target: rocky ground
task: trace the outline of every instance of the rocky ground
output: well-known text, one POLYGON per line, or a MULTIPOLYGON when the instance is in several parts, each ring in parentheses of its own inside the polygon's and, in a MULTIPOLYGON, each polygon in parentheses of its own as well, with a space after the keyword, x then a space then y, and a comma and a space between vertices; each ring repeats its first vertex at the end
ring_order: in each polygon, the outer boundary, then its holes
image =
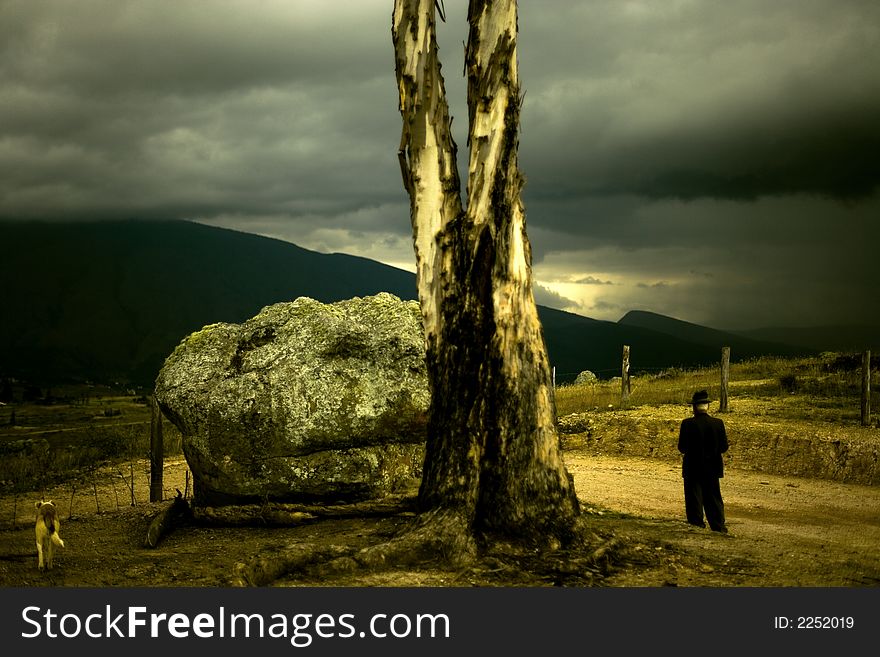
MULTIPOLYGON (((565 440, 565 456, 597 546, 609 547, 598 566, 579 573, 554 574, 553 568, 520 570, 503 561, 455 571, 427 564, 417 570, 294 576, 280 581, 276 585, 429 586, 525 586, 562 584, 580 586, 830 586, 871 587, 880 585, 880 488, 804 477, 780 476, 730 466, 722 483, 731 535, 717 534, 684 524, 680 470, 673 460, 596 453, 587 439, 575 435, 565 440)), ((130 506, 130 491, 122 478, 131 476, 128 468, 106 468, 94 487, 46 491, 58 505, 66 549, 59 551, 54 571, 38 572, 31 525, 33 499, 0 498, 0 586, 227 586, 233 584, 235 563, 301 543, 365 546, 384 541, 412 520, 411 513, 388 517, 323 520, 282 529, 215 527, 188 524, 176 528, 155 550, 141 547, 155 507, 146 502, 148 480, 146 462, 135 467, 136 506, 130 506), (13 509, 19 522, 12 529, 13 509)), ((186 489, 186 465, 180 457, 166 462, 165 480, 168 497, 186 489)))

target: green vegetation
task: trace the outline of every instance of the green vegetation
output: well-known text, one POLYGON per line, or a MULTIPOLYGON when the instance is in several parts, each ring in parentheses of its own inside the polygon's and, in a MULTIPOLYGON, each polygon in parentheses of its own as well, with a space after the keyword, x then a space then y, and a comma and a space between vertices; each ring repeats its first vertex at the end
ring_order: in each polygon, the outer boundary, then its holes
MULTIPOLYGON (((36 399, 26 401, 20 396, 0 407, 0 493, 22 494, 28 492, 41 492, 56 484, 70 481, 75 487, 91 485, 96 469, 105 465, 117 465, 120 470, 130 471, 132 462, 149 456, 151 411, 145 398, 124 395, 117 391, 86 386, 77 386, 58 390, 55 397, 48 392, 36 399)), ((169 423, 164 423, 164 453, 168 456, 181 453, 181 434, 169 423)))
MULTIPOLYGON (((772 400, 773 413, 782 419, 804 419, 835 422, 860 422, 861 380, 860 357, 834 353, 826 353, 816 357, 788 359, 766 357, 731 364, 729 383, 730 404, 742 398, 772 400)), ((720 366, 688 370, 669 369, 654 375, 640 375, 632 377, 631 393, 626 406, 630 408, 645 406, 672 405, 688 406, 693 392, 703 389, 708 391, 716 411, 721 388, 720 366)), ((621 381, 616 379, 581 385, 565 385, 558 387, 556 393, 557 412, 560 417, 570 414, 621 408, 621 381)), ((875 416, 880 413, 880 393, 875 363, 872 369, 872 407, 875 416)))

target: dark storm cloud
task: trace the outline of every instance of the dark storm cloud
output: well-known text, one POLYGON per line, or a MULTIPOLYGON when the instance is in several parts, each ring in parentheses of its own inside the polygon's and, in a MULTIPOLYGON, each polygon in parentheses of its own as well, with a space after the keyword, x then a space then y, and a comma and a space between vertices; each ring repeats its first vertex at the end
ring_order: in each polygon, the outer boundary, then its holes
POLYGON ((334 215, 389 201, 397 188, 393 143, 399 130, 388 31, 390 11, 376 12, 381 3, 360 3, 347 11, 343 20, 320 2, 132 2, 85 0, 75 3, 37 0, 3 3, 0 20, 2 105, 0 109, 0 164, 3 168, 1 215, 16 218, 100 216, 202 217, 228 213, 265 215, 271 213, 334 215))
POLYGON ((640 308, 722 328, 742 328, 759 325, 800 325, 850 323, 880 323, 878 306, 858 300, 873 298, 880 283, 880 268, 874 266, 880 235, 880 198, 850 206, 828 199, 795 198, 762 199, 748 204, 708 199, 690 202, 672 201, 642 205, 622 216, 621 238, 616 238, 610 226, 593 234, 589 214, 581 218, 584 234, 543 229, 533 231, 533 240, 542 249, 534 269, 539 280, 558 281, 566 279, 581 285, 580 294, 569 286, 560 288, 570 297, 583 299, 579 313, 617 320, 627 309, 640 308), (583 279, 613 280, 615 286, 588 285, 583 279), (665 281, 666 287, 650 287, 665 281))
POLYGON ((3 3, 4 73, 10 80, 66 87, 91 96, 117 97, 129 94, 145 97, 172 95, 192 96, 305 81, 331 85, 374 77, 390 63, 390 55, 373 44, 373 29, 387 30, 388 15, 376 15, 377 2, 353 3, 341 17, 315 1, 300 2, 221 0, 201 2, 165 0, 138 2, 119 0, 14 0, 3 3))
MULTIPOLYGON (((880 287, 870 245, 880 243, 880 157, 880 4, 871 0, 663 0, 559 0, 520 3, 519 64, 525 96, 519 159, 527 180, 524 195, 541 302, 613 320, 635 306, 720 326, 816 322, 843 317, 880 322, 879 309, 849 300, 880 287)), ((176 217, 270 235, 324 251, 346 251, 411 268, 412 254, 407 200, 400 181, 396 152, 400 131, 390 34, 391 0, 361 0, 340 5, 322 0, 0 0, 0 218, 176 217)), ((440 26, 440 52, 460 153, 465 153, 467 115, 462 67, 467 2, 446 1, 448 22, 440 26)))
POLYGON ((522 68, 528 92, 524 116, 523 164, 531 174, 532 195, 538 198, 582 193, 689 199, 707 197, 751 200, 764 195, 817 194, 850 201, 872 195, 880 179, 880 160, 874 155, 880 145, 880 76, 875 75, 880 63, 880 4, 860 1, 828 2, 608 2, 574 3, 558 11, 523 11, 523 52, 531 46, 541 54, 524 60, 522 68), (563 22, 579 25, 580 29, 553 36, 563 22))
MULTIPOLYGON (((390 157, 398 127, 389 31, 390 1, 357 2, 337 12, 323 2, 252 2, 221 0, 210 2, 91 0, 8 0, 0 10, 3 158, 17 177, 5 184, 4 214, 37 213, 35 197, 67 190, 66 203, 44 208, 43 214, 79 207, 87 214, 100 195, 113 190, 120 203, 102 202, 112 210, 127 204, 165 214, 239 210, 255 212, 284 211, 284 180, 291 198, 308 188, 326 200, 351 195, 345 206, 384 201, 401 194, 390 157), (358 159, 392 164, 359 173, 358 159)), ((527 96, 523 118, 522 163, 529 180, 527 195, 541 204, 581 196, 754 199, 761 196, 812 193, 853 200, 871 194, 880 178, 880 122, 880 78, 876 74, 880 4, 856 1, 734 2, 733 3, 580 1, 522 4, 520 61, 527 96)), ((448 23, 441 31, 441 52, 459 134, 466 123, 460 67, 465 3, 450 2, 448 23)))
POLYGON ((556 285, 570 297, 580 299, 582 313, 612 320, 637 307, 721 327, 787 323, 792 325, 852 321, 880 323, 880 308, 854 300, 871 297, 880 280, 871 245, 880 242, 880 204, 877 200, 880 135, 880 4, 867 2, 572 2, 549 11, 522 5, 521 71, 526 91, 520 159, 528 180, 525 197, 539 280, 614 279, 615 287, 556 285), (637 286, 668 281, 666 289, 637 286), (578 29, 560 31, 559 25, 578 25, 578 29))

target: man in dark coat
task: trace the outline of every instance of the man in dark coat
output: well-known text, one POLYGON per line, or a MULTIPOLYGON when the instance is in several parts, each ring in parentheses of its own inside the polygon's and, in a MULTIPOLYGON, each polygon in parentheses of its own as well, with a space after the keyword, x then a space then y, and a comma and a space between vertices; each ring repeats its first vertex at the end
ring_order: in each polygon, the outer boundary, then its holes
POLYGON ((690 524, 705 527, 704 515, 713 531, 727 533, 719 479, 723 477, 723 465, 722 454, 728 450, 728 442, 723 421, 708 414, 709 396, 706 391, 699 391, 692 396, 693 417, 687 418, 681 423, 679 435, 678 448, 683 455, 682 471, 684 482, 685 505, 687 520, 690 524))

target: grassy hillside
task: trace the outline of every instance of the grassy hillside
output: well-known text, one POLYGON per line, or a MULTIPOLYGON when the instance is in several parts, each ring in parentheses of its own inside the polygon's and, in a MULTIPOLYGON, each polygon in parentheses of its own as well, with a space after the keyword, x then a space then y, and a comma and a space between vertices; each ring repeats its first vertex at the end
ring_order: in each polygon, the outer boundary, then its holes
MULTIPOLYGON (((74 223, 1 223, 0 294, 0 381, 9 376, 47 387, 65 381, 121 382, 150 388, 165 358, 186 335, 212 322, 242 322, 267 305, 306 296, 328 302, 387 291, 407 300, 416 298, 415 279, 411 273, 350 255, 316 253, 289 243, 245 233, 178 221, 106 221, 74 223)), ((717 362, 722 342, 733 347, 733 361, 769 354, 790 355, 811 350, 755 341, 656 316, 652 325, 598 321, 549 308, 539 308, 551 359, 559 382, 572 381, 581 370, 590 370, 605 379, 619 374, 622 345, 632 346, 631 372, 656 372, 671 367, 689 367, 717 362)))
MULTIPOLYGON (((798 420, 858 424, 860 420, 861 380, 860 360, 843 354, 828 353, 821 356, 794 358, 764 357, 733 364, 730 369, 729 390, 732 405, 743 400, 759 399, 770 403, 761 413, 771 412, 778 420, 798 420)), ((713 402, 712 409, 717 410, 721 384, 719 366, 712 366, 687 370, 671 369, 660 373, 634 377, 627 408, 677 405, 687 412, 692 394, 698 390, 707 390, 713 402)), ((557 411, 559 416, 595 411, 621 409, 621 383, 605 381, 594 384, 560 386, 556 392, 557 411)), ((880 410, 880 391, 876 383, 880 358, 872 358, 872 407, 880 410)))
POLYGON ((120 380, 149 384, 174 346, 188 334, 212 322, 242 322, 266 305, 307 295, 325 302, 385 291, 407 298, 415 298, 414 279, 409 273, 368 260, 345 255, 318 254, 281 241, 184 222, 131 222, 32 224, 0 223, 0 242, 4 249, 0 275, 6 284, 0 287, 0 304, 4 317, 0 330, 0 368, 24 378, 47 382, 75 377, 78 372, 83 379, 120 380))

